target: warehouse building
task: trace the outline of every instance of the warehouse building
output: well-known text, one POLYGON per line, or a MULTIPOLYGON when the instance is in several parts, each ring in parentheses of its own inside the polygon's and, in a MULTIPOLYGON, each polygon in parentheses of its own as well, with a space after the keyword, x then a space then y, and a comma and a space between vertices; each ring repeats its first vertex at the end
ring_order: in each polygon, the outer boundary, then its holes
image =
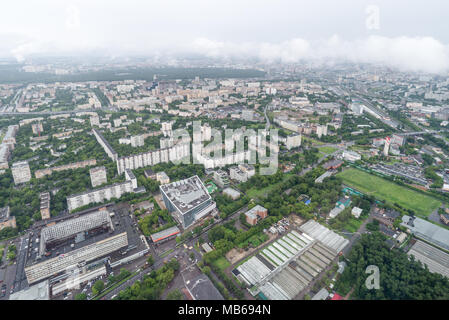
POLYGON ((71 269, 77 268, 80 264, 84 264, 100 258, 120 249, 128 246, 128 240, 127 233, 126 232, 110 237, 100 241, 72 251, 33 265, 25 267, 25 272, 29 285, 59 274, 71 269))
POLYGON ((178 227, 174 226, 165 230, 155 233, 151 235, 151 239, 154 244, 160 244, 170 240, 176 238, 179 233, 180 235, 180 231, 178 227))
POLYGON ((402 221, 401 225, 405 227, 418 238, 420 238, 426 241, 431 243, 436 246, 440 247, 445 250, 449 250, 449 230, 445 229, 434 224, 417 217, 411 217, 406 215, 402 217, 402 221))
POLYGON ((299 229, 303 232, 307 234, 311 237, 319 241, 329 248, 336 252, 340 252, 349 244, 349 240, 341 236, 313 220, 309 220, 309 221, 302 225, 299 229))
POLYGON ((113 230, 113 226, 109 211, 105 210, 101 210, 95 212, 83 215, 77 218, 70 219, 51 226, 45 227, 41 230, 40 239, 40 245, 39 252, 41 256, 45 254, 45 252, 51 248, 67 241, 70 239, 74 238, 76 242, 84 241, 85 233, 94 231, 99 229, 103 231, 113 230))
POLYGON ((183 228, 187 228, 195 222, 213 211, 216 207, 216 203, 212 199, 204 185, 197 175, 187 179, 160 186, 161 193, 166 207, 181 224, 182 224, 183 228))
POLYGON ((49 283, 48 281, 44 281, 42 282, 37 284, 29 287, 25 289, 14 293, 10 295, 9 300, 31 300, 29 301, 36 300, 50 300, 50 296, 49 283))

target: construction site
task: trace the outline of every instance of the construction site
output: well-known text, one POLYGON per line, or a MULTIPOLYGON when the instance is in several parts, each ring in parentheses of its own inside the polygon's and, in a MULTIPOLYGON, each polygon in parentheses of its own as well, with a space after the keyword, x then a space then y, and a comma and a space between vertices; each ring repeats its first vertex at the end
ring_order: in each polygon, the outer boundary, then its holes
POLYGON ((262 299, 277 300, 292 300, 308 287, 310 283, 332 264, 339 253, 350 241, 314 221, 310 220, 297 230, 293 230, 260 251, 255 255, 232 271, 239 280, 247 285, 251 294, 262 299))

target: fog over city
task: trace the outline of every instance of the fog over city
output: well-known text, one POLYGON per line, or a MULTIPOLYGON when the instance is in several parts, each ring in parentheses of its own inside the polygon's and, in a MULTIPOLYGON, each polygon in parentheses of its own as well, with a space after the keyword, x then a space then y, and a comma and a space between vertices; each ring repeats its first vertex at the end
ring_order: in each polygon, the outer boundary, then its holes
POLYGON ((13 58, 20 62, 36 55, 99 55, 112 58, 130 56, 169 57, 196 55, 212 58, 252 58, 267 62, 296 62, 312 60, 330 62, 337 60, 346 60, 350 62, 377 63, 407 71, 446 73, 449 69, 449 22, 445 16, 449 9, 449 3, 440 0, 420 1, 369 1, 353 0, 333 1, 329 0, 315 1, 238 1, 232 0, 223 2, 200 0, 148 1, 126 0, 68 1, 46 0, 32 1, 18 0, 13 2, 3 2, 0 8, 0 58, 13 58))

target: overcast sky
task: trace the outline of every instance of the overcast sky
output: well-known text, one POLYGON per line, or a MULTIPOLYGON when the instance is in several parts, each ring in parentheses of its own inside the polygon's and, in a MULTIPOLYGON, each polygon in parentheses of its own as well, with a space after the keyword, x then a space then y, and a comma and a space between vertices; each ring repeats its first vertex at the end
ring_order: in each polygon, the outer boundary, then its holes
POLYGON ((443 73, 449 71, 449 2, 441 0, 319 0, 311 1, 289 0, 69 0, 16 0, 0 2, 0 57, 14 57, 20 61, 34 54, 70 54, 95 53, 107 56, 146 55, 150 56, 171 53, 194 53, 212 57, 254 57, 269 61, 297 62, 301 59, 330 58, 343 58, 358 62, 377 62, 407 70, 443 73))

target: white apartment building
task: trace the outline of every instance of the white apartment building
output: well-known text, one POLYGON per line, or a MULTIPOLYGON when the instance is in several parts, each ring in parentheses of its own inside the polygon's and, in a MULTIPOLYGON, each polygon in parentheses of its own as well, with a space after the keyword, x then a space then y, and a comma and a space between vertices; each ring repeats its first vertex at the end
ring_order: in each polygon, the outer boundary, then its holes
POLYGON ((291 135, 287 136, 286 141, 286 146, 288 150, 289 150, 300 147, 302 142, 302 135, 300 134, 298 135, 291 135))
POLYGON ((90 171, 90 176, 92 187, 94 188, 103 184, 107 183, 107 175, 106 168, 103 166, 99 167, 91 168, 90 171))
POLYGON ((144 146, 144 135, 139 135, 135 136, 131 136, 130 140, 132 148, 133 147, 139 147, 144 146))
POLYGON ((28 162, 24 161, 20 162, 17 162, 13 164, 11 168, 14 181, 16 185, 18 184, 25 183, 31 180, 31 173, 30 168, 28 162))

